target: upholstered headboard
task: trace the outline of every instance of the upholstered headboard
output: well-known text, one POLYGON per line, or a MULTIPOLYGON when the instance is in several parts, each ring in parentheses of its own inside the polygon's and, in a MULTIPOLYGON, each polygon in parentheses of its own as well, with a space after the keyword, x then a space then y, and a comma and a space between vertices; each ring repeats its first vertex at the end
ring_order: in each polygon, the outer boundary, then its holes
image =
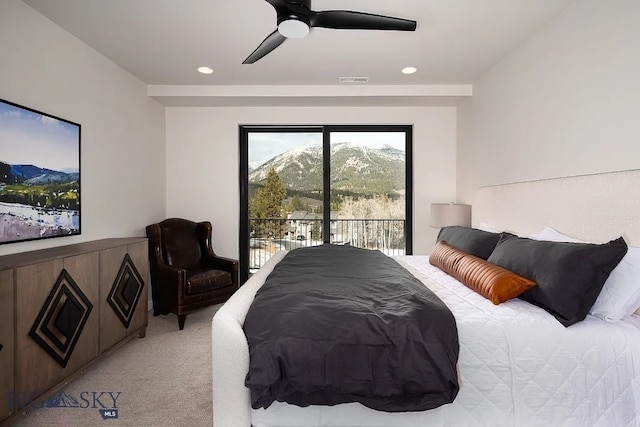
POLYGON ((475 227, 482 221, 494 228, 521 233, 536 233, 546 226, 550 226, 563 233, 579 239, 599 243, 623 236, 629 246, 640 247, 640 169, 633 170, 532 181, 483 187, 475 191, 472 209, 472 222, 475 227))

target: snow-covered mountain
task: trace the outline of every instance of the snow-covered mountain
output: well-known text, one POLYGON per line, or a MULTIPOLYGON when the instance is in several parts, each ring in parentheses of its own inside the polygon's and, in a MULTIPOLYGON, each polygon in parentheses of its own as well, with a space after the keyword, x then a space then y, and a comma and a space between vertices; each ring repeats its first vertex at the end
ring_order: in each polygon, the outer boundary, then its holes
POLYGON ((256 162, 251 162, 248 164, 248 168, 249 172, 251 172, 255 170, 257 168, 263 164, 263 162, 259 161, 254 161, 256 162))
MULTIPOLYGON (((331 184, 333 189, 363 194, 369 194, 388 193, 403 190, 405 185, 405 152, 388 146, 379 149, 375 149, 350 143, 332 144, 331 153, 331 184)), ((323 162, 322 146, 313 145, 287 151, 250 170, 249 175, 249 183, 261 183, 265 180, 269 169, 274 168, 287 187, 293 190, 309 192, 322 191, 323 162)))

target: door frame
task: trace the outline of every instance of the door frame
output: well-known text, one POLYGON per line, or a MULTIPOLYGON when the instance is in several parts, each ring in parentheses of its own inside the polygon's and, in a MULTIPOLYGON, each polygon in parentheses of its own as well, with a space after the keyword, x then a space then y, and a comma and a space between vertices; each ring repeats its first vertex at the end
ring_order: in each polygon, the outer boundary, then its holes
POLYGON ((249 166, 248 157, 249 152, 248 141, 249 133, 287 133, 318 132, 322 134, 323 149, 323 243, 330 243, 330 209, 324 209, 330 205, 331 189, 330 152, 330 132, 405 132, 405 189, 407 197, 405 197, 405 253, 411 256, 413 247, 413 125, 382 125, 372 124, 370 125, 261 125, 239 125, 239 178, 240 198, 239 241, 240 285, 244 284, 249 277, 249 257, 250 253, 249 212, 248 201, 249 193, 248 170, 249 166))

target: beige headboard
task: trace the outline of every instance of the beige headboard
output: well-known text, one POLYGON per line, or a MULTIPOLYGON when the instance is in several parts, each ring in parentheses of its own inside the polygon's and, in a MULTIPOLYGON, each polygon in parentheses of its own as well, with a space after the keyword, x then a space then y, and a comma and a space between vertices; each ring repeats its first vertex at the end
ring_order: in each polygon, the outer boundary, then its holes
POLYGON ((623 236, 629 246, 640 247, 640 169, 633 170, 541 180, 483 187, 475 191, 472 209, 472 222, 475 227, 483 221, 496 229, 522 233, 536 233, 546 226, 550 226, 563 233, 583 240, 599 243, 623 236))

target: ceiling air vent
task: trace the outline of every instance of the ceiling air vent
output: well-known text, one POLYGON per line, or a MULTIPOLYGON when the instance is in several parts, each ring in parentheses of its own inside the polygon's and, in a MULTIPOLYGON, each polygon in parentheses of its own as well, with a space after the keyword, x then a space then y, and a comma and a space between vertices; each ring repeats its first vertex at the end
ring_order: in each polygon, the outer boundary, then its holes
POLYGON ((368 83, 369 79, 369 77, 340 77, 339 80, 340 83, 368 83))

